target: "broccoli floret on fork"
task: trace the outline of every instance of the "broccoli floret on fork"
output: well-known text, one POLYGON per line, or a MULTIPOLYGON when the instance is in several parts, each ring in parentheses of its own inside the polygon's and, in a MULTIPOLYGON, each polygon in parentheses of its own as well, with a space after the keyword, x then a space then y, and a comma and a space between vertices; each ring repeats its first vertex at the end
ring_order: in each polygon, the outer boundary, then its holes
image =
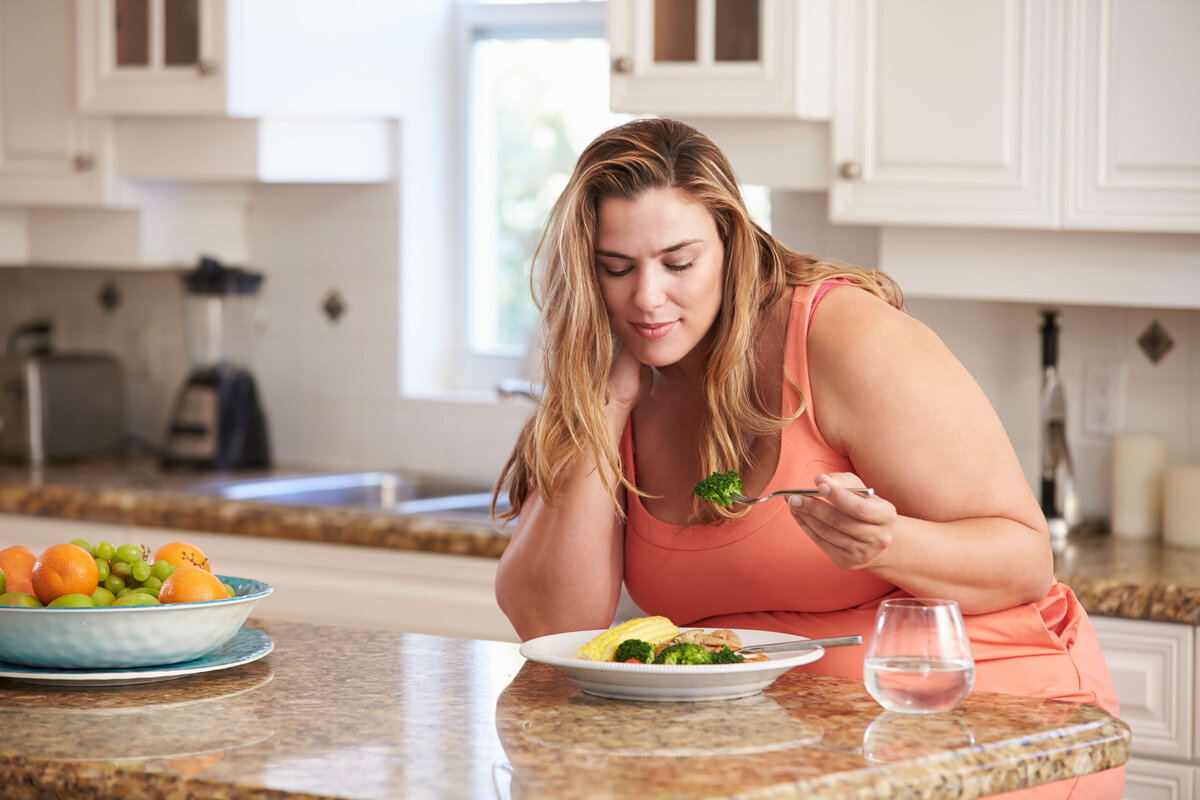
POLYGON ((729 471, 713 473, 696 484, 694 491, 697 496, 721 506, 727 506, 732 504, 734 495, 739 494, 742 488, 742 483, 737 471, 731 470, 729 471))

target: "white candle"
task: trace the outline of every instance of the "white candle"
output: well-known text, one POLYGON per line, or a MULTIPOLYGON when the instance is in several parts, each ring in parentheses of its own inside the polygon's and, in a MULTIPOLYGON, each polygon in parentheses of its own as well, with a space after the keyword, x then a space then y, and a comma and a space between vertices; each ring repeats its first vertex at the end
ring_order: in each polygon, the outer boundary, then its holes
POLYGON ((1163 530, 1164 540, 1167 544, 1194 547, 1200 547, 1200 463, 1191 465, 1175 465, 1168 468, 1164 483, 1164 525, 1163 530))
POLYGON ((1135 539, 1150 539, 1159 536, 1162 530, 1163 496, 1163 477, 1169 457, 1169 440, 1164 433, 1121 433, 1114 436, 1112 466, 1112 533, 1119 537, 1135 539))

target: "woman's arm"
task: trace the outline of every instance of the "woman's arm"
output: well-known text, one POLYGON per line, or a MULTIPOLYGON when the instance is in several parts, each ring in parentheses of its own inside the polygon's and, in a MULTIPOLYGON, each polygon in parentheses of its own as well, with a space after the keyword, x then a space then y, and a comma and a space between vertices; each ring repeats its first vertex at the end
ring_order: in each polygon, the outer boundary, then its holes
POLYGON ((955 599, 966 613, 983 613, 1042 598, 1053 581, 1052 558, 1045 521, 1000 421, 975 381, 929 328, 864 291, 848 287, 831 290, 814 313, 809 340, 810 382, 818 427, 832 446, 849 457, 859 478, 877 490, 877 498, 861 498, 839 487, 854 485, 854 476, 837 475, 818 478, 818 486, 829 485, 827 496, 792 505, 793 514, 818 545, 843 569, 866 569, 914 595, 955 599))
MULTIPOLYGON (((607 628, 613 620, 622 587, 624 526, 613 505, 610 488, 618 485, 618 478, 606 468, 599 469, 582 458, 577 461, 551 506, 534 490, 522 506, 512 537, 502 556, 496 579, 496 599, 522 640, 570 630, 607 628)), ((618 445, 629 416, 648 386, 648 370, 621 347, 615 355, 604 411, 614 446, 618 445)), ((625 490, 618 486, 617 497, 624 508, 625 490)))

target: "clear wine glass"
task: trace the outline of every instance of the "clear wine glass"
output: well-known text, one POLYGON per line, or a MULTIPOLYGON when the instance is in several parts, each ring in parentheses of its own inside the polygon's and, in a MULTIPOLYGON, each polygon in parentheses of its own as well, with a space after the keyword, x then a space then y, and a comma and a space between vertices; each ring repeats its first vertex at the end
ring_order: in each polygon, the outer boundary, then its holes
POLYGON ((865 651, 864 678, 868 693, 887 710, 903 713, 927 714, 951 710, 967 696, 974 684, 974 662, 960 609, 954 600, 903 598, 883 601, 878 610, 872 635, 865 651))

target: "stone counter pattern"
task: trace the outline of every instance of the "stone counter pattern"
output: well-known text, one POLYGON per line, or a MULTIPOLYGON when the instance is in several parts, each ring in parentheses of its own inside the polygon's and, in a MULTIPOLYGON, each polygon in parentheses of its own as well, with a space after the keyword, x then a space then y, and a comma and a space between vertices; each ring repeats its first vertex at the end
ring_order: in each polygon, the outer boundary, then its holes
POLYGON ((33 485, 0 481, 0 512, 89 522, 237 534, 284 540, 370 546, 413 551, 498 558, 507 544, 508 536, 497 528, 419 516, 406 516, 382 512, 289 506, 193 495, 168 490, 82 487, 67 485, 33 485))
POLYGON ((496 796, 495 783, 506 785, 512 798, 672 797, 891 798, 971 798, 1061 779, 1123 763, 1129 747, 1128 727, 1091 706, 978 692, 952 713, 920 717, 884 713, 857 681, 790 672, 762 694, 736 700, 699 703, 633 703, 590 697, 548 666, 523 662, 515 645, 252 620, 250 624, 274 637, 277 649, 263 660, 226 671, 128 687, 40 687, 0 679, 0 797, 144 797, 269 798, 321 797, 450 799, 496 796))

